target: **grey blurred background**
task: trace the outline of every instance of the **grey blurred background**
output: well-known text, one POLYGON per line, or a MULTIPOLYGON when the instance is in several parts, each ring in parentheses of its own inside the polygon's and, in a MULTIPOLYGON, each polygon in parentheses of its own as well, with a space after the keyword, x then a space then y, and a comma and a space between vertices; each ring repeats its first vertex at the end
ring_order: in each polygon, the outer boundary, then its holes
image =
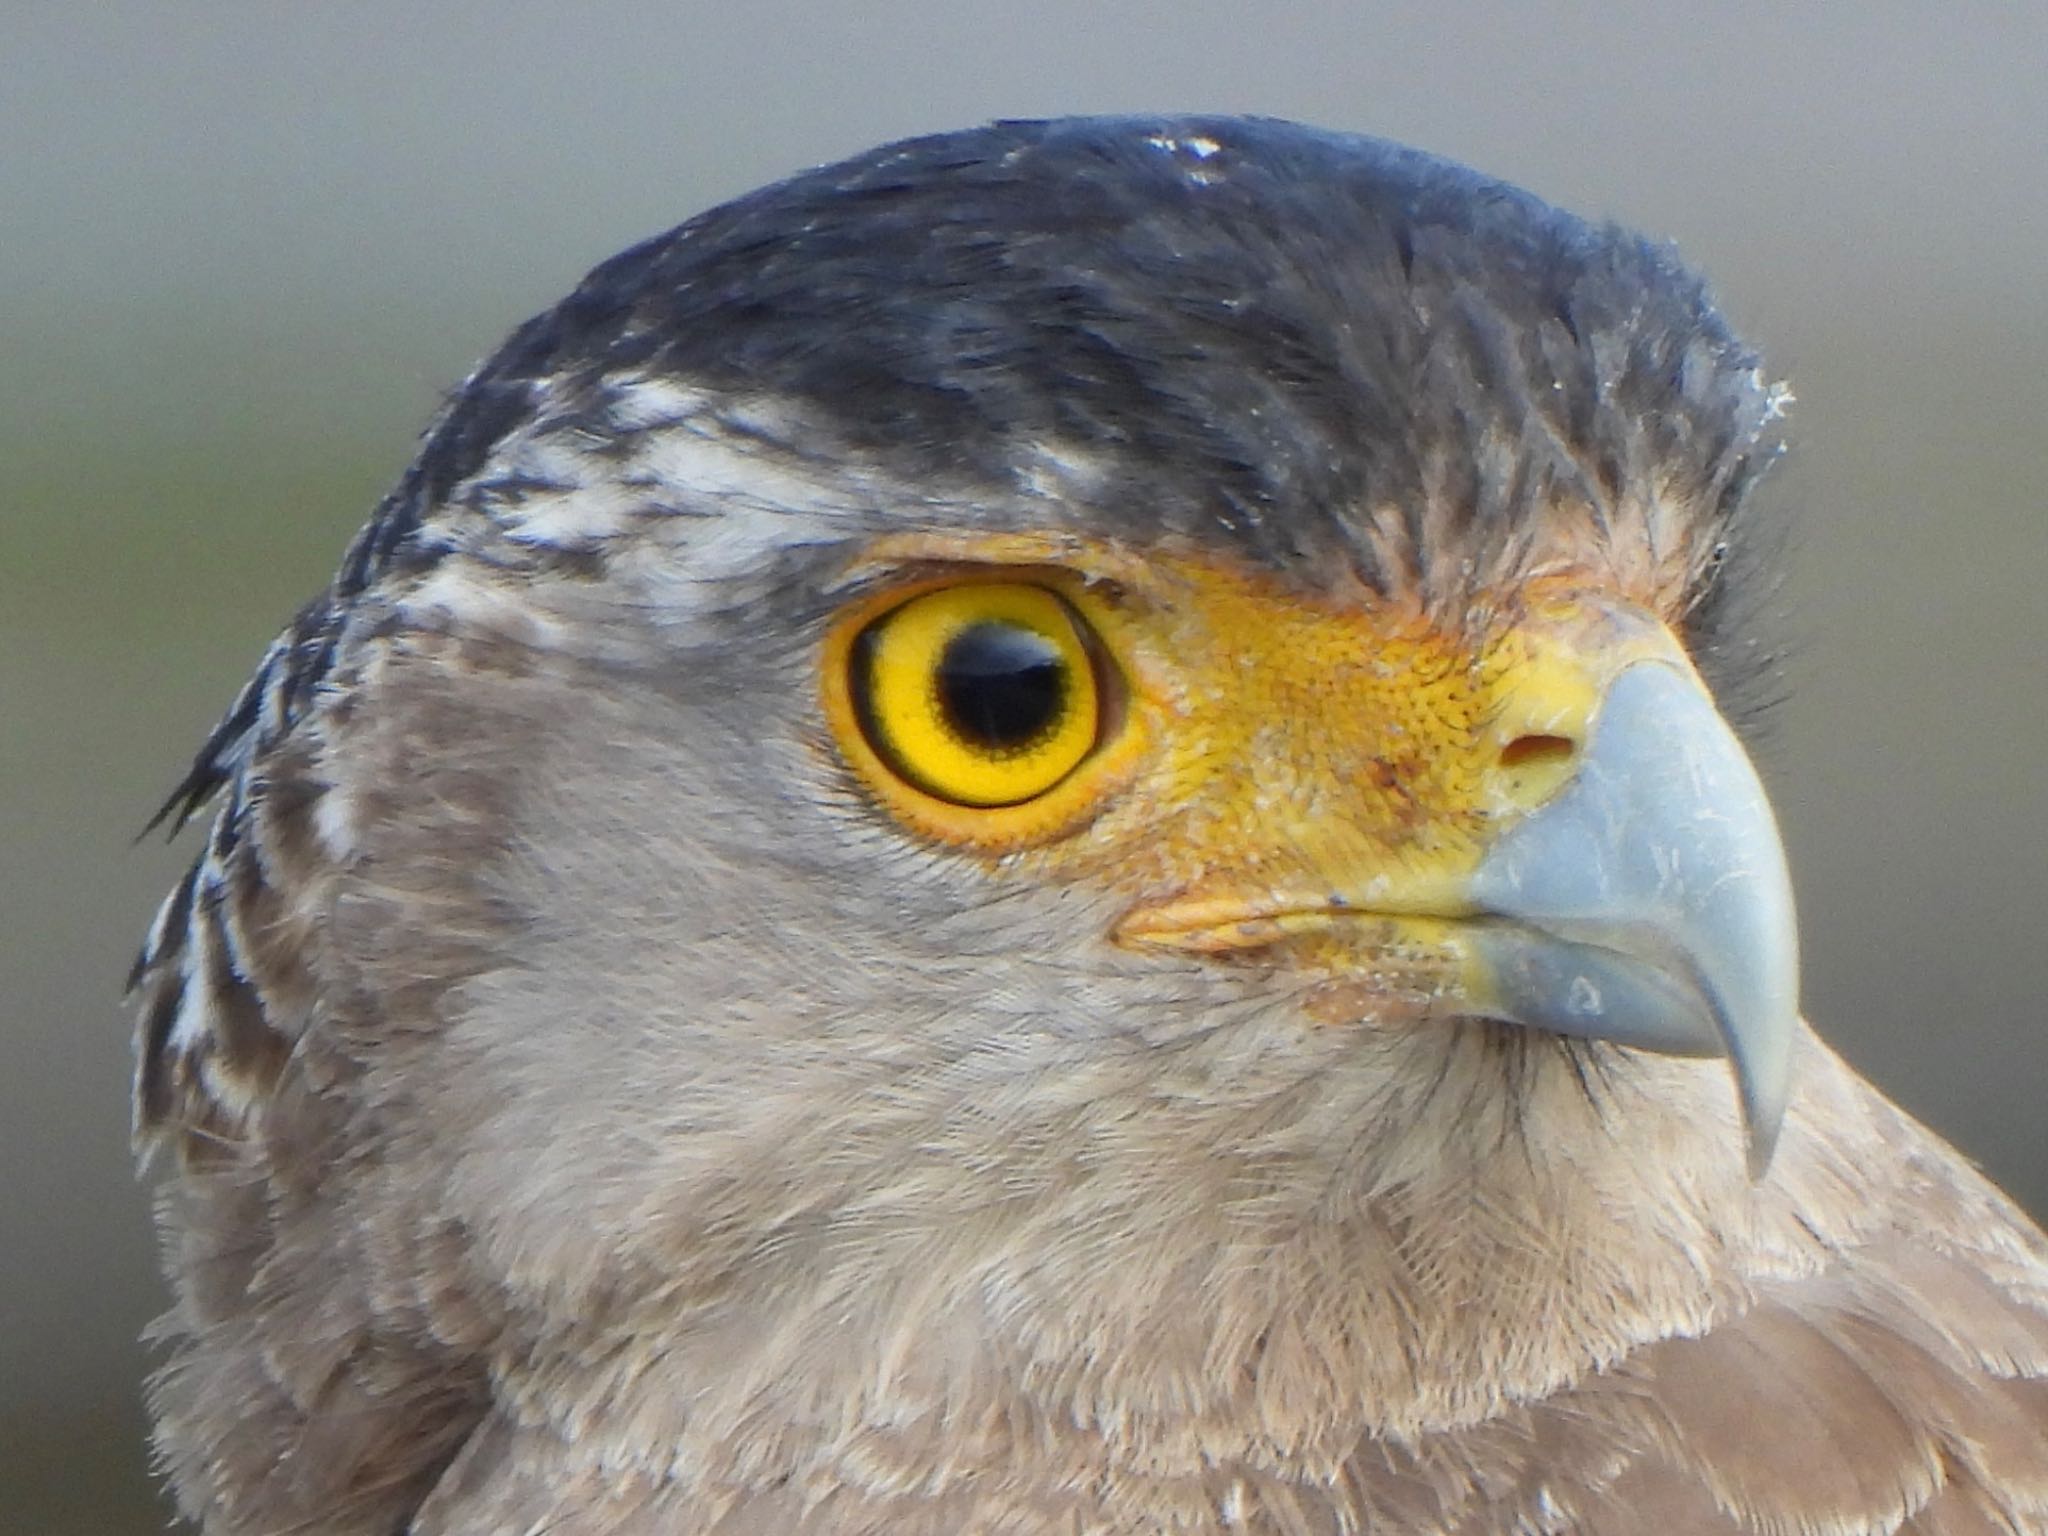
POLYGON ((403 466, 441 388, 598 259, 731 193, 891 137, 1002 116, 1145 108, 1251 110, 1399 137, 1524 183, 1558 202, 1676 239, 1795 388, 1798 451, 1770 494, 1803 524, 1786 589, 1792 694, 1763 753, 1793 853, 1808 940, 1807 1010, 1851 1057, 2039 1210, 2048 1210, 2048 930, 2037 888, 2048 859, 2048 510, 2048 5, 1706 5, 1326 4, 881 3, 304 5, 8 2, 0 12, 0 964, 8 1007, 0 1093, 0 1528, 30 1532, 146 1532, 166 1520, 145 1475, 137 1334, 160 1304, 146 1208, 126 1151, 127 1026, 119 985, 136 940, 191 844, 130 843, 280 621, 327 576, 348 534, 403 466))

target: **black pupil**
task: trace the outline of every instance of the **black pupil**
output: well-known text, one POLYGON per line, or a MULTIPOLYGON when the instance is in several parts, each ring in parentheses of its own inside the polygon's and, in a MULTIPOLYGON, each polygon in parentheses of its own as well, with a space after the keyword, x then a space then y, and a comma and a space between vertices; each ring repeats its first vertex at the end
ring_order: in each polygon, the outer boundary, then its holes
POLYGON ((936 677, 938 700, 945 719, 963 739, 994 751, 1018 750, 1046 734, 1065 708, 1067 686, 1066 663, 1054 641, 1030 629, 998 622, 983 622, 965 628, 947 644, 939 660, 936 677))

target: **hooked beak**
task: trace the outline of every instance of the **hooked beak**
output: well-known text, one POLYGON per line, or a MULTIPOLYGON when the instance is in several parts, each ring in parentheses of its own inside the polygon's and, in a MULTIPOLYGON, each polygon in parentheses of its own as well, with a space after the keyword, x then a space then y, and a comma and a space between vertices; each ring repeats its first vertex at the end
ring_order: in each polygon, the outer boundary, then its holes
POLYGON ((1690 669, 1651 658, 1627 666, 1608 686, 1577 772, 1557 797, 1509 829, 1485 855, 1471 879, 1470 898, 1486 918, 1470 927, 1469 1001, 1483 1011, 1534 1028, 1684 1056, 1725 1055, 1733 1066, 1747 1129, 1750 1173, 1759 1177, 1769 1161, 1788 1100, 1799 994, 1796 924, 1789 870, 1769 802, 1752 763, 1690 669))
POLYGON ((1797 930, 1789 871, 1771 808, 1753 765, 1670 631, 1636 610, 1601 609, 1566 631, 1533 637, 1529 662, 1511 671, 1491 734, 1458 747, 1496 792, 1475 849, 1451 862, 1401 864, 1340 851, 1321 863, 1313 884, 1266 885, 1254 879, 1132 911, 1117 931, 1124 943, 1210 955, 1273 953, 1320 938, 1359 934, 1355 974, 1372 977, 1392 954, 1427 955, 1417 1009, 1425 1016, 1491 1017, 1545 1031, 1682 1057, 1724 1056, 1733 1066, 1754 1177, 1767 1168, 1787 1105, 1799 999, 1797 930), (1534 794, 1529 771, 1516 769, 1518 747, 1540 751, 1534 794))

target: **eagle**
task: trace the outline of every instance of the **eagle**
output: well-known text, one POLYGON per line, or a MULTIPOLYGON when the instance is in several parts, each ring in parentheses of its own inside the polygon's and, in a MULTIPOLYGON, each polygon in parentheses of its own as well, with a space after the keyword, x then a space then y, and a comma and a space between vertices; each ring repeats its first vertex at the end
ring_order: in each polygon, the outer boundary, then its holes
POLYGON ((163 811, 174 827, 214 805, 206 843, 155 919, 135 968, 137 1144, 159 1157, 170 1306, 151 1392, 157 1454, 185 1518, 211 1536, 1040 1536, 1540 1536, 1952 1536, 2048 1532, 2048 1239, 1960 1156, 1858 1077, 1801 1020, 1793 887, 1745 733, 1776 680, 1761 626, 1785 525, 1755 492, 1781 450, 1787 396, 1671 250, 1410 148, 1268 120, 1193 116, 1009 122, 894 144, 747 195, 608 260, 461 383, 331 581, 274 642, 163 811))

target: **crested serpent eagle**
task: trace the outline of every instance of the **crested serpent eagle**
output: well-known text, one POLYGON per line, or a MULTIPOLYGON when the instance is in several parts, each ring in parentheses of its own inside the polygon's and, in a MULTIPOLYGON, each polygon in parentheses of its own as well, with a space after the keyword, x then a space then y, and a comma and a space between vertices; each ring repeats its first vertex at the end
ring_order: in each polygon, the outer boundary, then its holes
POLYGON ((158 1450, 185 1516, 214 1536, 1290 1533, 1854 1536, 2048 1532, 2048 1263, 2041 1234, 1958 1156, 1857 1077, 1801 1022, 1792 887, 1743 728, 1771 664, 1752 623, 1782 524, 1756 495, 1788 399, 1670 251, 1422 153, 1271 121, 1110 119, 1005 124, 891 146, 744 197, 609 260, 462 383, 332 581, 275 642, 166 809, 174 823, 216 806, 205 846, 158 916, 137 967, 139 1140, 162 1154, 170 1310, 153 1395, 158 1450))

